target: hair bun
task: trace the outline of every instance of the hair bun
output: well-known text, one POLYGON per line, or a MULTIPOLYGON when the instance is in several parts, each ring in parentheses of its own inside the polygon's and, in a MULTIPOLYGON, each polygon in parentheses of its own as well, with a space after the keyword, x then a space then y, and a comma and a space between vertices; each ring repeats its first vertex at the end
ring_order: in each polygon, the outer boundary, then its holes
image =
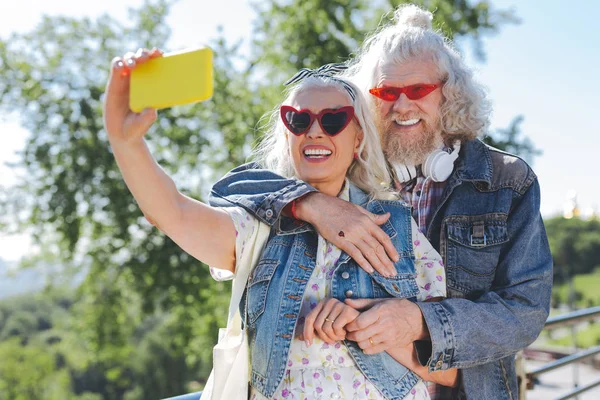
POLYGON ((432 13, 417 6, 411 4, 409 5, 402 5, 397 8, 394 13, 394 18, 397 26, 407 26, 420 28, 426 30, 432 30, 432 23, 433 15, 432 13))

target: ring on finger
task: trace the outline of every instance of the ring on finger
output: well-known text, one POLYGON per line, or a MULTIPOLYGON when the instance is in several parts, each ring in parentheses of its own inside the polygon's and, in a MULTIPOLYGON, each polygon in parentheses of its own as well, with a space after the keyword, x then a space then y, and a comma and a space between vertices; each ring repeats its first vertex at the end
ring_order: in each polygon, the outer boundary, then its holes
POLYGON ((371 337, 369 337, 369 341, 372 346, 374 346, 374 343, 371 337))
POLYGON ((335 320, 329 319, 330 318, 325 318, 325 322, 326 321, 333 323, 334 323, 335 320))

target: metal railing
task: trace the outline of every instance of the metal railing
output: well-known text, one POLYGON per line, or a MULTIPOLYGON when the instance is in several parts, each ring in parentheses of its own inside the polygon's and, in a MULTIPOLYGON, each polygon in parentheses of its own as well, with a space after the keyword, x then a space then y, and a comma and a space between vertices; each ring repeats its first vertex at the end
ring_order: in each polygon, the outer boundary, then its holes
MULTIPOLYGON (((548 372, 592 357, 600 353, 600 346, 596 346, 588 349, 579 350, 571 354, 547 363, 531 371, 526 371, 522 367, 520 373, 520 378, 525 384, 521 386, 522 390, 520 398, 525 399, 526 395, 525 389, 530 390, 534 388, 536 379, 541 375, 548 372)), ((579 323, 593 320, 600 319, 600 306, 575 311, 549 318, 545 325, 544 330, 550 330, 567 326, 572 326, 579 323)), ((600 378, 582 386, 578 385, 577 381, 574 382, 574 388, 568 392, 560 395, 554 399, 559 400, 572 398, 593 388, 600 386, 600 378)))

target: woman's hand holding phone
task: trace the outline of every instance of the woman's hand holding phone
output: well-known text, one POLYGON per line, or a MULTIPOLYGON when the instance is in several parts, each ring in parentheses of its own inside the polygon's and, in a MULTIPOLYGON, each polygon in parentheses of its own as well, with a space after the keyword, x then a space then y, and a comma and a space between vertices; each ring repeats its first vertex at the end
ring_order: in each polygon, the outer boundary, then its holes
POLYGON ((190 48, 165 54, 156 48, 151 50, 141 48, 134 54, 129 52, 123 57, 117 57, 113 61, 104 104, 105 124, 111 143, 117 140, 127 141, 141 139, 156 118, 156 110, 159 109, 207 100, 213 95, 213 52, 208 46, 194 48, 190 48))
POLYGON ((130 110, 130 92, 131 72, 138 66, 148 61, 162 56, 164 52, 155 48, 151 50, 141 48, 135 53, 127 53, 122 57, 117 57, 112 60, 110 74, 106 89, 104 101, 104 123, 109 139, 112 144, 134 142, 142 138, 156 119, 157 114, 155 109, 147 108, 138 113, 130 110))

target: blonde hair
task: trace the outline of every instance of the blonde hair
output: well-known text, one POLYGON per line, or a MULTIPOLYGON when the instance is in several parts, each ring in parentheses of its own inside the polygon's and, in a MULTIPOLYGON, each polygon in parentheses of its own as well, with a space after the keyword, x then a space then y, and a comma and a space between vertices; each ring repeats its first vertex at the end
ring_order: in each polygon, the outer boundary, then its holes
POLYGON ((358 151, 358 158, 352 163, 345 175, 351 182, 364 191, 372 198, 381 199, 392 199, 396 197, 391 191, 391 178, 381 146, 378 132, 364 96, 353 83, 344 80, 355 92, 355 100, 352 100, 340 77, 312 76, 302 80, 288 89, 285 100, 271 112, 266 123, 264 137, 251 156, 261 167, 271 170, 282 176, 290 178, 296 173, 289 153, 286 137, 287 130, 280 118, 280 105, 289 103, 299 92, 313 89, 334 88, 346 95, 352 104, 363 135, 358 151))
MULTIPOLYGON (((377 86, 381 66, 389 64, 400 65, 413 60, 432 61, 437 67, 440 80, 444 82, 442 89, 443 98, 441 108, 442 135, 446 138, 469 140, 483 134, 489 123, 491 106, 483 86, 475 81, 473 74, 449 41, 440 33, 432 29, 433 14, 414 5, 401 5, 394 12, 395 23, 384 24, 368 37, 357 54, 352 65, 343 75, 357 84, 365 94, 369 89, 377 86)), ((377 105, 373 96, 367 96, 370 108, 374 111, 377 105)))

